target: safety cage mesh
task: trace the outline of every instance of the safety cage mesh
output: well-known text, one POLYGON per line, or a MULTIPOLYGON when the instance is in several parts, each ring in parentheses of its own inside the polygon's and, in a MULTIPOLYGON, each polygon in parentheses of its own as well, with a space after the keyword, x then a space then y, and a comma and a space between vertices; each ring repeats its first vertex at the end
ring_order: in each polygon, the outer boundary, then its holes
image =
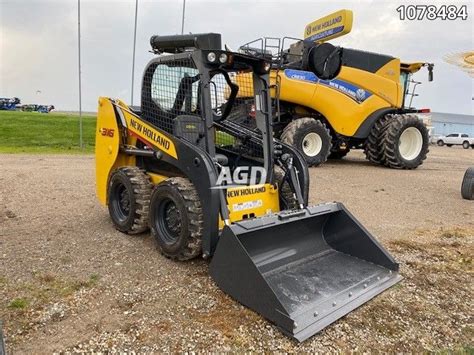
MULTIPOLYGON (((204 113, 201 107, 201 75, 190 57, 182 60, 164 61, 150 65, 146 71, 144 77, 142 96, 142 118, 157 127, 169 133, 189 141, 205 149, 205 125, 203 117, 204 113)), ((209 87, 212 111, 216 119, 214 140, 218 148, 232 152, 240 156, 244 155, 259 158, 263 157, 260 136, 255 123, 255 104, 252 71, 227 72, 232 83, 238 86, 238 91, 234 102, 226 119, 218 120, 226 111, 226 107, 231 96, 232 88, 227 81, 224 73, 217 71, 211 74, 211 79, 209 87)))
POLYGON ((146 70, 143 81, 142 100, 142 114, 144 119, 159 128, 169 133, 173 133, 175 125, 175 120, 178 116, 189 115, 200 116, 200 111, 197 99, 198 95, 197 93, 199 85, 199 73, 191 59, 183 59, 170 62, 153 63, 146 70))

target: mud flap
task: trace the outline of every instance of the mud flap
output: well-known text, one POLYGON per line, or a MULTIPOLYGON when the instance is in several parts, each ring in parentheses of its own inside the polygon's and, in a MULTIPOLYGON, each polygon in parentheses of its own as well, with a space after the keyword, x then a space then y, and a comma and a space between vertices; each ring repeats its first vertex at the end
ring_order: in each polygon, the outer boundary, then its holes
POLYGON ((396 262, 358 221, 339 202, 309 207, 303 210, 282 212, 277 214, 239 222, 225 228, 220 238, 210 266, 210 274, 220 288, 242 304, 257 312, 278 326, 285 334, 298 340, 303 341, 401 280, 396 262))

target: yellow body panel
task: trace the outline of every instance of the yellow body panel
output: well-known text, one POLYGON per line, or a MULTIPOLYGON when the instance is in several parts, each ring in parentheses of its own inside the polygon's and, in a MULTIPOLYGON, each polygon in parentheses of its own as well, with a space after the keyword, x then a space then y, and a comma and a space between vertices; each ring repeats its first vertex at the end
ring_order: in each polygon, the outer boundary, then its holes
POLYGON ((114 168, 119 155, 119 148, 120 132, 116 120, 112 104, 109 99, 100 97, 99 102, 96 131, 95 153, 96 167, 96 191, 98 199, 103 205, 107 205, 107 191, 109 174, 114 168))
POLYGON ((402 71, 410 73, 415 73, 421 69, 425 64, 424 62, 416 62, 414 63, 401 63, 401 67, 402 71))
POLYGON ((147 172, 147 174, 150 178, 153 184, 156 185, 157 185, 162 182, 169 178, 169 176, 167 176, 155 173, 147 172))
MULTIPOLYGON (((137 136, 167 154, 177 159, 177 153, 173 142, 154 128, 142 120, 136 115, 130 111, 125 103, 119 100, 113 102, 110 98, 100 97, 97 120, 95 152, 96 164, 96 190, 98 199, 103 205, 107 205, 107 192, 110 173, 116 169, 123 166, 136 166, 136 156, 124 154, 120 150, 120 143, 121 133, 117 124, 117 119, 114 110, 114 104, 123 116, 129 131, 132 135, 127 135, 127 145, 136 146, 137 136)), ((165 176, 149 173, 150 178, 154 184, 158 184, 168 177, 165 176)))
MULTIPOLYGON (((303 114, 314 110, 322 114, 329 122, 334 130, 338 133, 349 137, 354 135, 358 129, 371 113, 383 108, 396 107, 401 107, 403 99, 402 87, 399 82, 400 70, 400 62, 399 58, 394 58, 382 67, 375 73, 345 66, 342 67, 337 79, 356 86, 372 95, 363 101, 359 102, 330 86, 317 82, 306 81, 287 77, 283 70, 272 70, 270 74, 270 81, 272 85, 278 83, 280 100, 288 102, 296 105, 296 110, 303 114)), ((244 83, 248 80, 245 74, 238 74, 234 79, 235 83, 241 87, 245 87, 244 83)), ((247 97, 254 94, 248 90, 239 90, 238 97, 247 97)), ((276 97, 275 89, 271 89, 271 96, 276 97)))
MULTIPOLYGON (((270 184, 261 184, 263 185, 246 186, 230 188, 227 191, 227 198, 229 214, 229 218, 231 222, 236 222, 247 218, 258 217, 266 214, 278 212, 279 210, 279 199, 278 188, 277 188, 270 184)), ((219 227, 221 230, 224 226, 223 219, 219 219, 219 227)))

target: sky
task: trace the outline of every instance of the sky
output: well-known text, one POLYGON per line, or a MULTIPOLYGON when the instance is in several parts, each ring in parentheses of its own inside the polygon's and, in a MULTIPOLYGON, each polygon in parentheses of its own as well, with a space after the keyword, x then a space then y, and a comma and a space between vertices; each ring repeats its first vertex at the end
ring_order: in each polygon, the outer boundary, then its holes
MULTIPOLYGON (((418 107, 429 107, 433 111, 474 115, 474 80, 465 72, 443 60, 447 54, 474 50, 474 7, 472 3, 455 0, 448 2, 457 6, 467 5, 468 19, 421 21, 400 20, 396 9, 402 4, 407 5, 414 3, 402 0, 396 1, 365 0, 355 1, 290 1, 234 1, 226 0, 214 1, 186 0, 184 33, 218 32, 222 34, 222 42, 235 50, 242 44, 262 36, 302 38, 305 25, 314 20, 339 9, 351 9, 355 13, 352 32, 331 42, 335 45, 391 55, 406 61, 435 62, 434 81, 428 82, 427 70, 421 70, 414 78, 422 82, 413 103, 418 107)), ((78 47, 77 0, 0 0, 0 97, 19 97, 23 103, 53 104, 59 110, 78 111, 78 47)), ((81 0, 81 28, 82 106, 84 111, 96 111, 98 96, 119 98, 131 103, 133 31, 135 0, 105 0, 93 1, 81 0)), ((149 40, 151 35, 181 34, 182 1, 139 0, 134 91, 134 105, 139 104, 142 72, 146 64, 153 56, 150 52, 149 40)), ((428 3, 421 1, 416 3, 440 6, 445 2, 433 0, 428 3)))

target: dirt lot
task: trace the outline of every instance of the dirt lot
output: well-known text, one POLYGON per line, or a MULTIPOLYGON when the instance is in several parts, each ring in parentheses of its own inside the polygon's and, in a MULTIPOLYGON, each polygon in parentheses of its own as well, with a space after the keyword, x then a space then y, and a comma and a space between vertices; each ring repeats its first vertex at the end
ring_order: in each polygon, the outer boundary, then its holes
POLYGON ((225 295, 214 285, 207 272, 208 262, 201 260, 184 263, 173 262, 159 255, 149 234, 128 237, 114 230, 105 209, 97 203, 94 193, 94 156, 0 155, 0 315, 6 335, 7 350, 17 353, 41 353, 77 351, 133 350, 138 351, 248 350, 313 351, 349 350, 370 351, 473 350, 473 282, 474 202, 460 199, 460 184, 465 169, 474 163, 474 150, 433 147, 426 163, 415 171, 397 171, 370 165, 359 152, 352 152, 346 159, 311 169, 311 203, 336 200, 344 202, 349 209, 401 263, 402 282, 302 344, 297 343, 285 337, 272 325, 253 312, 244 308, 225 295))

